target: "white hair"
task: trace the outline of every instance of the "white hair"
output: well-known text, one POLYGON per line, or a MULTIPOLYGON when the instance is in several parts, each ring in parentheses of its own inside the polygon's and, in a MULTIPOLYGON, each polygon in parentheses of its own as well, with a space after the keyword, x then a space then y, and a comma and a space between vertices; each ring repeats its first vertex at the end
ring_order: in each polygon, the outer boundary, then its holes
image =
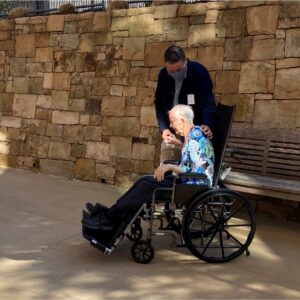
POLYGON ((177 105, 176 105, 169 111, 169 115, 171 112, 174 113, 175 117, 179 117, 183 118, 190 123, 193 123, 194 115, 194 113, 191 107, 187 105, 179 104, 177 105))

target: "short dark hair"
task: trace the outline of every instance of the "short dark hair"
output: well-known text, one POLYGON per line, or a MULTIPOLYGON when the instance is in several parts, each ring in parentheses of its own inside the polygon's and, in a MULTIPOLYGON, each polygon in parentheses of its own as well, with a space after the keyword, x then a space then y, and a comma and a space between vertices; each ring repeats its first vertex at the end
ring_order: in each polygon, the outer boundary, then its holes
POLYGON ((166 63, 176 63, 180 61, 184 61, 186 58, 186 56, 182 48, 178 46, 174 45, 172 45, 166 50, 164 55, 164 59, 166 63))

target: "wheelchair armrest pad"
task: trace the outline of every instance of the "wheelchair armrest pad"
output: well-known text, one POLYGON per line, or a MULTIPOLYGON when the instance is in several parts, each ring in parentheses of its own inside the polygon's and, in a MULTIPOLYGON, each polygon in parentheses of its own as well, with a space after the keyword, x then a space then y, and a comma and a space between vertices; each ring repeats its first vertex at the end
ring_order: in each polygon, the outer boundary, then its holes
POLYGON ((180 162, 175 160, 166 160, 162 163, 164 164, 168 164, 179 165, 180 162))
POLYGON ((189 179, 194 179, 192 178, 199 179, 207 179, 207 176, 205 174, 201 174, 197 173, 193 172, 195 173, 182 173, 178 175, 179 180, 180 179, 184 178, 189 179))

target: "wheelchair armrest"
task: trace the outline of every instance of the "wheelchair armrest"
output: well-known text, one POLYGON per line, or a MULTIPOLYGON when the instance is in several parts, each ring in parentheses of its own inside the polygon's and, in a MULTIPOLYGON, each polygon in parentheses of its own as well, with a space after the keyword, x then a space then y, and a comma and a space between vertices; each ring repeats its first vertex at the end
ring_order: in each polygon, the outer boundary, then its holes
POLYGON ((191 173, 182 173, 177 175, 179 176, 175 179, 175 183, 176 183, 182 179, 207 179, 207 176, 204 174, 202 174, 190 172, 191 173))
POLYGON ((164 164, 168 164, 179 165, 180 162, 175 160, 166 160, 162 163, 164 164))

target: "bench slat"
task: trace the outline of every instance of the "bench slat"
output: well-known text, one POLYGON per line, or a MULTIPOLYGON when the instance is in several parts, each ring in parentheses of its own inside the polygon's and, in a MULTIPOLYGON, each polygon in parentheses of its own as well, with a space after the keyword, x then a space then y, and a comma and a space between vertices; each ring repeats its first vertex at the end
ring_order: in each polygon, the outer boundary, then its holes
POLYGON ((269 151, 274 152, 287 153, 296 155, 300 155, 300 151, 296 149, 284 148, 277 148, 271 147, 270 146, 269 151))
POLYGON ((275 157, 281 158, 283 157, 289 160, 296 161, 300 160, 300 156, 299 155, 291 154, 284 153, 284 156, 282 153, 274 152, 269 152, 269 157, 272 158, 277 158, 275 157))
POLYGON ((260 166, 243 165, 234 163, 229 163, 229 164, 235 172, 235 170, 241 170, 245 171, 245 170, 250 172, 251 171, 255 171, 253 172, 260 173, 262 171, 262 167, 260 166))
POLYGON ((265 144, 265 140, 259 139, 258 139, 250 138, 252 139, 246 138, 235 136, 230 136, 230 137, 229 141, 239 144, 259 145, 263 145, 265 144))
POLYGON ((292 149, 298 149, 300 153, 300 144, 296 143, 287 143, 270 141, 270 146, 273 147, 283 148, 292 149))
MULTIPOLYGON (((269 168, 267 168, 266 171, 266 173, 271 174, 283 176, 289 176, 291 178, 300 178, 300 175, 298 171, 291 171, 279 169, 269 168)), ((283 179, 284 181, 284 178, 283 179)))
POLYGON ((291 200, 300 201, 300 181, 292 180, 282 180, 278 178, 273 178, 255 174, 248 174, 237 172, 230 172, 225 180, 225 184, 228 188, 232 188, 241 192, 248 192, 259 195, 263 195, 291 200))
POLYGON ((265 148, 265 146, 264 145, 248 144, 243 144, 231 142, 230 139, 228 145, 231 148, 244 149, 248 149, 255 150, 259 152, 263 152, 265 148))
POLYGON ((267 165, 269 165, 273 163, 275 164, 276 163, 280 165, 290 166, 290 165, 294 167, 300 171, 300 161, 294 160, 289 160, 282 158, 275 158, 269 157, 267 163, 267 165))

